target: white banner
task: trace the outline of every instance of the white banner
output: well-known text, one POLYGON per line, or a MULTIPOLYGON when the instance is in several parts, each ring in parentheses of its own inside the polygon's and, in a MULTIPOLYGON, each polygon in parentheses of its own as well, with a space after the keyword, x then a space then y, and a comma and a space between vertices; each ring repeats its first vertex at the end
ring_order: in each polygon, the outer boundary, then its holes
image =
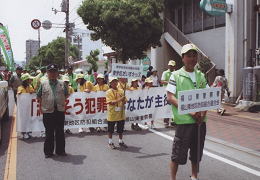
MULTIPOLYGON (((88 93, 82 92, 78 92, 70 95, 65 104, 65 128, 76 128, 83 127, 81 128, 96 127, 107 127, 107 107, 105 95, 105 92, 94 92, 88 93)), ((126 122, 145 122, 158 119, 165 118, 172 118, 171 106, 167 104, 165 87, 159 87, 157 88, 153 88, 141 90, 133 91, 126 91, 126 96, 128 100, 125 106, 126 112, 126 122)), ((42 114, 40 109, 40 105, 37 101, 35 94, 22 94, 18 95, 17 102, 17 132, 44 131, 44 128, 42 120, 42 114)))
POLYGON ((179 114, 186 114, 192 112, 196 112, 203 111, 220 108, 221 102, 221 88, 219 87, 215 87, 213 88, 198 89, 194 90, 180 91, 178 94, 178 110, 179 114))
POLYGON ((112 63, 112 69, 111 74, 113 77, 124 78, 137 79, 141 79, 141 78, 143 74, 143 66, 139 65, 135 65, 123 64, 112 63))

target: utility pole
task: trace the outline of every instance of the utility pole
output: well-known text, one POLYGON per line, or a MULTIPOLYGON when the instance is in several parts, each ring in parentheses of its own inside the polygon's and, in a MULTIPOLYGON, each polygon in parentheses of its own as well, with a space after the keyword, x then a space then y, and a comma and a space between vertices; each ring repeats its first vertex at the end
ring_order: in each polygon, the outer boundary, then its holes
POLYGON ((80 44, 81 36, 80 35, 76 35, 77 42, 78 44, 78 48, 79 52, 78 57, 79 61, 81 59, 80 50, 81 52, 80 44))
POLYGON ((65 45, 65 66, 68 66, 69 48, 69 32, 70 28, 69 19, 69 0, 63 0, 66 1, 66 10, 65 14, 66 12, 66 17, 65 30, 66 34, 65 45))

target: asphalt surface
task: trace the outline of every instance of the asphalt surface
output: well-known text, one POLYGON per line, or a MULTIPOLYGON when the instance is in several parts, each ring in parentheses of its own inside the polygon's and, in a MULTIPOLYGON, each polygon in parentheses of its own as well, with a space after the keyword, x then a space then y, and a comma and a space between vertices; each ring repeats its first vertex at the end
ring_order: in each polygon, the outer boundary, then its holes
MULTIPOLYGON (((16 172, 16 176, 18 180, 57 180, 61 179, 68 180, 86 179, 93 180, 123 180, 127 179, 132 180, 166 180, 170 179, 170 172, 169 165, 172 145, 172 141, 166 138, 156 134, 148 130, 136 131, 132 131, 127 125, 124 141, 130 148, 124 149, 111 150, 107 145, 107 137, 105 133, 84 133, 82 136, 76 133, 66 137, 66 145, 67 157, 61 157, 55 156, 49 159, 44 159, 43 148, 43 138, 37 137, 30 140, 18 140, 17 149, 17 154, 16 169, 11 169, 16 172)), ((204 155, 200 168, 200 172, 199 176, 200 180, 256 180, 260 177, 241 169, 245 166, 260 173, 260 156, 244 152, 207 139, 205 149, 208 153, 212 153, 238 164, 242 166, 235 167, 211 156, 204 155)), ((0 180, 3 176, 6 159, 6 152, 8 138, 6 138, 6 145, 0 148, 0 180)), ((191 168, 188 161, 187 165, 179 167, 178 175, 178 179, 188 179, 191 172, 191 168)), ((156 126, 161 133, 173 137, 174 133, 173 129, 163 128, 158 122, 156 126)), ((118 136, 114 136, 113 139, 115 144, 118 146, 118 136)), ((10 123, 6 125, 10 127, 10 123)))
MULTIPOLYGON (((142 180, 146 179, 153 180, 170 179, 169 166, 172 142, 147 130, 138 133, 131 131, 126 131, 125 141, 130 148, 124 149, 112 150, 107 147, 107 138, 104 133, 99 135, 87 133, 83 136, 73 135, 66 138, 66 150, 69 155, 66 157, 60 157, 56 156, 50 159, 45 159, 43 153, 43 139, 39 138, 28 141, 18 141, 17 176, 17 180, 35 179, 39 180, 54 179, 97 179, 95 180, 105 179, 109 180, 116 179, 120 180, 125 179, 142 180)), ((256 180, 258 177, 235 167, 229 165, 220 161, 204 155, 200 171, 200 180, 256 180)), ((191 171, 189 163, 179 168, 178 179, 188 179, 191 171)), ((114 137, 115 144, 117 144, 118 137, 114 137)))
POLYGON ((0 146, 0 179, 3 179, 4 175, 5 163, 6 165, 7 151, 9 142, 10 132, 11 128, 12 116, 11 116, 14 109, 14 100, 12 91, 9 90, 9 116, 10 114, 9 120, 4 121, 3 126, 3 135, 2 144, 0 146))

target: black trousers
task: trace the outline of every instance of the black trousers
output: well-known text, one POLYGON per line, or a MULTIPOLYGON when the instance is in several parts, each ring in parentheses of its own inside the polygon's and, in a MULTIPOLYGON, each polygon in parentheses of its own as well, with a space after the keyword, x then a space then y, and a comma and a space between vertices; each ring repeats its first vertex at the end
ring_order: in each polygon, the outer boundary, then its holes
POLYGON ((55 152, 56 154, 60 154, 65 153, 65 144, 64 125, 65 116, 64 112, 56 111, 56 110, 52 113, 43 113, 43 121, 45 129, 46 135, 44 145, 44 153, 45 155, 49 155, 54 153, 54 141, 55 143, 55 152))

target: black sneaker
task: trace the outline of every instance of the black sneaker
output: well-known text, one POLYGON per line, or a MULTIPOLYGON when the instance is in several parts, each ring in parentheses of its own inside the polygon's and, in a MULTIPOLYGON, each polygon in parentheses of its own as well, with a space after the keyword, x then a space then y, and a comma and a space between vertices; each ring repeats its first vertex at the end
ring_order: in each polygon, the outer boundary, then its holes
POLYGON ((45 158, 50 158, 54 155, 52 154, 47 154, 46 153, 45 158))
POLYGON ((124 148, 128 148, 128 146, 123 142, 118 144, 120 145, 119 146, 124 148))
POLYGON ((65 152, 61 153, 55 153, 59 156, 67 156, 67 153, 65 152))
POLYGON ((65 132, 67 134, 71 134, 73 133, 69 130, 71 129, 66 129, 65 132))
POLYGON ((112 149, 116 149, 116 145, 115 147, 114 143, 111 143, 107 145, 112 149))

